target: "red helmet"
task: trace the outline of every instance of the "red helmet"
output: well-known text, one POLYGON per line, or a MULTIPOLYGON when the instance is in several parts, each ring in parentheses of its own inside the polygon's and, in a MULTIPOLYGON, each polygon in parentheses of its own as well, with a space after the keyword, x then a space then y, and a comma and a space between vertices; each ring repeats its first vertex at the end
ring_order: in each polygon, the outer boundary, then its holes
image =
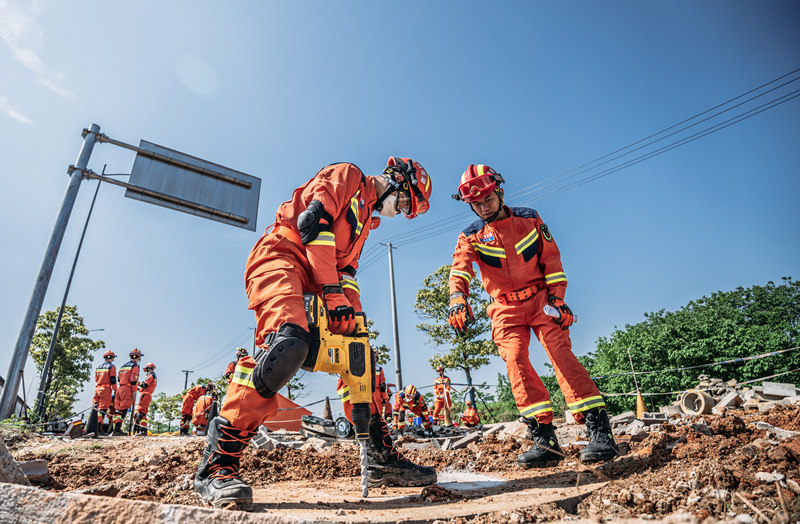
POLYGON ((444 371, 444 367, 442 365, 438 365, 436 368, 436 372, 439 373, 445 372, 444 371))
POLYGON ((155 370, 156 367, 155 366, 151 361, 144 366, 144 369, 145 371, 149 369, 154 370, 155 370))
POLYGON ((383 173, 390 176, 393 182, 387 193, 399 190, 404 192, 409 196, 411 203, 410 211, 404 216, 409 219, 425 213, 429 207, 429 201, 432 191, 432 186, 430 176, 422 165, 413 159, 393 156, 389 158, 383 173))
POLYGON ((248 354, 248 352, 246 348, 242 347, 238 347, 237 350, 237 356, 240 357, 247 356, 248 354))
POLYGON ((116 355, 113 351, 109 350, 105 352, 103 356, 105 358, 115 358, 116 356, 116 355))
POLYGON ((486 165, 476 165, 470 164, 461 177, 457 195, 453 195, 454 198, 470 203, 481 199, 498 189, 500 184, 504 182, 503 177, 493 169, 486 165))
POLYGON ((405 395, 408 397, 412 397, 412 398, 416 395, 417 391, 416 387, 413 385, 407 385, 405 389, 405 395))
POLYGON ((213 391, 215 388, 213 382, 209 381, 205 386, 206 390, 209 391, 213 391))
POLYGON ((142 354, 142 353, 138 348, 134 348, 129 354, 129 357, 132 358, 136 357, 137 358, 141 358, 142 354))
POLYGON ((472 404, 470 400, 466 400, 466 404, 467 406, 471 406, 472 404))

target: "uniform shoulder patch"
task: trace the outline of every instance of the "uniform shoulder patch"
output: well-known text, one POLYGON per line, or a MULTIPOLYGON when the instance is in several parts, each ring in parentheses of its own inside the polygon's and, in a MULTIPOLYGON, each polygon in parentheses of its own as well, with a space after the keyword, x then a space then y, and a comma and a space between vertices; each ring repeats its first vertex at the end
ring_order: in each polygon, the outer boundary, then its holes
POLYGON ((466 228, 462 231, 467 237, 476 233, 486 225, 486 221, 482 219, 478 219, 472 223, 466 228))
POLYGON ((541 226, 541 233, 544 239, 549 242, 552 242, 553 240, 552 236, 547 225, 543 223, 541 226))
POLYGON ((534 209, 525 207, 511 207, 513 215, 528 218, 537 218, 537 213, 534 209))

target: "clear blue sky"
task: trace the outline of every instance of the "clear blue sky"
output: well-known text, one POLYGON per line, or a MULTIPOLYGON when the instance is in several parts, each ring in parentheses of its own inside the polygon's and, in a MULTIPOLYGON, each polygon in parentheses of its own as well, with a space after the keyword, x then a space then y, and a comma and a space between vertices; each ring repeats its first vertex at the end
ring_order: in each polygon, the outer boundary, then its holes
MULTIPOLYGON (((426 361, 435 350, 415 328, 414 298, 424 276, 449 262, 458 232, 474 219, 464 205, 449 198, 468 163, 487 163, 505 175, 508 196, 594 160, 800 67, 800 5, 796 2, 421 2, 212 2, 68 3, 0 0, 0 139, 4 174, 0 202, 2 301, 0 305, 0 374, 4 375, 67 183, 66 169, 78 156, 82 129, 96 122, 107 135, 132 144, 143 138, 262 178, 258 232, 246 231, 124 198, 121 187, 102 187, 68 300, 119 356, 138 346, 158 366, 159 390, 173 393, 184 387, 182 369, 196 369, 195 376, 221 374, 236 345, 247 344, 255 318, 248 309, 242 278, 246 257, 281 202, 325 164, 352 161, 369 174, 379 173, 389 155, 410 156, 422 162, 433 178, 432 211, 413 221, 390 219, 370 235, 365 252, 370 255, 379 241, 394 241, 404 382, 429 385, 435 376, 426 361)), ((509 201, 538 209, 559 243, 569 284, 566 300, 580 319, 571 332, 577 355, 593 351, 595 341, 657 309, 674 309, 711 292, 800 275, 798 196, 800 192, 800 99, 796 99, 713 134, 584 185, 547 196, 553 190, 602 170, 585 172, 509 201)), ((365 309, 382 334, 379 342, 392 346, 387 257, 383 256, 358 274, 365 309)), ((84 181, 45 301, 45 310, 58 307, 95 183, 84 181)), ((129 172, 134 155, 109 145, 97 145, 89 166, 96 171, 129 172)), ((333 377, 306 375, 308 402, 335 395, 333 377)), ((611 167, 738 113, 734 111, 604 167, 611 167)), ((493 384, 506 367, 498 357, 475 375, 493 384)), ((742 111, 798 88, 797 81, 738 110, 742 111)), ((545 354, 536 342, 530 347, 534 367, 544 372, 545 354)), ((38 379, 31 361, 24 371, 27 386, 38 379)), ((89 406, 90 386, 77 407, 89 406)))

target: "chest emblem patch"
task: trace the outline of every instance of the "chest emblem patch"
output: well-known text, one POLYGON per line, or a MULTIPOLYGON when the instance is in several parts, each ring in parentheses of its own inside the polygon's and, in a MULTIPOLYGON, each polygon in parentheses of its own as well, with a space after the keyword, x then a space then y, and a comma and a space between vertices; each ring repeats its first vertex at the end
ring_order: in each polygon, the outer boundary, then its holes
POLYGON ((481 235, 478 239, 482 242, 490 242, 494 240, 495 239, 494 235, 490 233, 490 234, 481 235))

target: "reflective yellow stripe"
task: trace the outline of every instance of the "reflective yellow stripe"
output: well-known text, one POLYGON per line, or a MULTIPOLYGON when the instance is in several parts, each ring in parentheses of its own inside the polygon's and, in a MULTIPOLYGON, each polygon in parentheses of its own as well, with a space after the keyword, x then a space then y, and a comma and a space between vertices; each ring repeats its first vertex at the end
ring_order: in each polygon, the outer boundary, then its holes
POLYGON ((602 397, 598 395, 584 399, 579 400, 568 404, 570 411, 574 413, 579 412, 586 411, 595 407, 606 407, 605 403, 602 397))
POLYGON ((483 165, 477 165, 476 167, 478 174, 478 176, 484 176, 485 174, 485 169, 484 171, 485 166, 483 165))
POLYGON ((326 231, 322 231, 318 234, 317 238, 309 242, 307 245, 326 245, 335 246, 335 235, 331 232, 326 231))
POLYGON ((539 237, 538 231, 535 227, 528 235, 515 245, 515 250, 518 255, 525 249, 537 241, 539 237))
POLYGON ((451 269, 450 275, 452 276, 456 276, 464 278, 468 283, 470 283, 472 279, 472 277, 468 272, 459 270, 451 269))
POLYGON ((479 243, 472 243, 473 248, 477 251, 486 255, 498 257, 502 258, 506 258, 506 254, 504 248, 494 247, 489 246, 479 243))
POLYGON ((255 387, 252 381, 252 376, 253 368, 247 367, 241 365, 237 365, 231 382, 247 387, 255 389, 255 387))
POLYGON ((360 194, 360 188, 356 193, 351 199, 350 207, 354 215, 357 224, 355 230, 356 236, 360 235, 363 228, 363 224, 358 220, 358 198, 360 194))
POLYGON ((337 389, 337 393, 340 397, 343 403, 350 400, 350 392, 349 387, 345 385, 345 386, 338 390, 337 389))
POLYGON ((342 288, 349 288, 353 290, 360 295, 360 289, 357 283, 355 278, 347 274, 343 274, 341 279, 339 282, 342 288))
POLYGON ((549 401, 545 401, 527 406, 519 410, 521 415, 527 418, 531 418, 537 414, 552 411, 551 405, 549 401))
POLYGON ((556 273, 552 273, 545 276, 546 283, 549 284, 565 281, 567 280, 565 274, 562 272, 558 272, 556 273))

